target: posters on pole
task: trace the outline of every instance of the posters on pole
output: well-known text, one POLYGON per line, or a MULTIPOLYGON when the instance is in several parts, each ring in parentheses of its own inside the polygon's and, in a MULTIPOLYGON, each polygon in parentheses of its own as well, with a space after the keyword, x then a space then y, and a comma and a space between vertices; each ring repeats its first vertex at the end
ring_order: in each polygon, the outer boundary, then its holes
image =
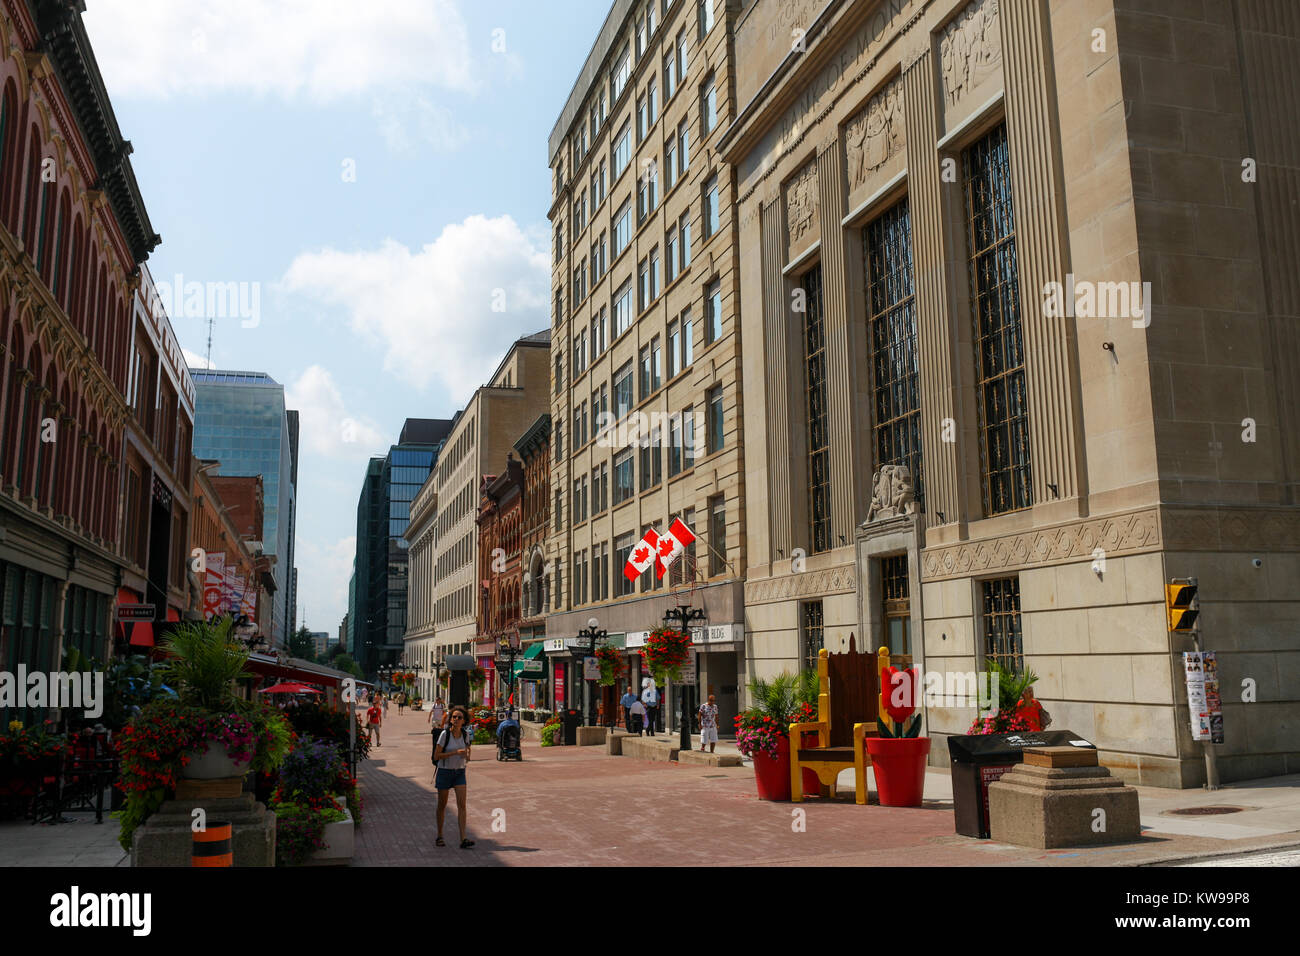
POLYGON ((1183 654, 1192 736, 1194 740, 1206 740, 1216 743, 1224 743, 1223 721, 1217 671, 1217 660, 1214 651, 1190 651, 1183 654))

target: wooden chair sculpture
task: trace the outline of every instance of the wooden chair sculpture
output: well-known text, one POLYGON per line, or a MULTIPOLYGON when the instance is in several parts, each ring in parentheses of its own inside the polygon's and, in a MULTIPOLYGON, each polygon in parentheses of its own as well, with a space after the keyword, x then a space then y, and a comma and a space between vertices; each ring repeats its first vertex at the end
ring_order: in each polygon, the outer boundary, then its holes
POLYGON ((790 724, 791 800, 801 802, 803 798, 802 768, 809 768, 815 772, 826 793, 833 794, 837 777, 842 770, 852 767, 856 772, 855 797, 858 804, 867 803, 867 784, 866 769, 871 763, 864 744, 864 737, 876 734, 879 685, 879 660, 876 654, 857 651, 855 637, 851 634, 847 653, 829 654, 825 648, 819 651, 818 660, 819 692, 817 721, 790 724), (818 733, 818 743, 812 747, 800 746, 800 734, 813 731, 818 733))

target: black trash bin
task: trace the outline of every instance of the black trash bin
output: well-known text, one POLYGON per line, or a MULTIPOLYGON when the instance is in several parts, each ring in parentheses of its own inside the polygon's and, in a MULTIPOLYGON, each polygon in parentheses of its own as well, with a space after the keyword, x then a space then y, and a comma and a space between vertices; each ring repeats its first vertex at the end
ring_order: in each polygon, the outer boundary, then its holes
POLYGON ((1022 761, 1025 748, 1055 746, 1075 746, 1096 750, 1094 745, 1069 729, 1012 734, 953 736, 948 738, 956 833, 982 839, 990 839, 988 800, 988 786, 1022 761))
POLYGON ((577 730, 582 724, 583 719, 580 709, 570 708, 564 712, 562 719, 564 745, 577 746, 577 730))

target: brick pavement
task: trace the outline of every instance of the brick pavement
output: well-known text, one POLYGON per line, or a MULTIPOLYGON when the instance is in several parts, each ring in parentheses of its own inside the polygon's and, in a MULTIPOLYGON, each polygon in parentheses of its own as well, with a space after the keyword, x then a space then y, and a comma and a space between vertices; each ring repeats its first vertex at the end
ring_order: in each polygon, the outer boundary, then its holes
POLYGON ((928 800, 924 808, 859 807, 850 801, 806 801, 806 832, 792 831, 794 804, 759 801, 752 769, 699 767, 607 756, 602 748, 542 747, 526 741, 523 762, 497 762, 493 745, 479 745, 468 769, 468 830, 478 845, 470 851, 457 847, 454 796, 449 803, 444 833, 448 847, 434 847, 436 794, 432 786, 431 741, 422 713, 397 716, 394 709, 386 726, 385 742, 360 769, 366 817, 357 832, 355 865, 410 865, 495 866, 563 865, 929 865, 933 866, 1137 864, 1224 847, 1222 841, 1167 834, 1147 835, 1136 844, 1086 850, 1046 851, 1025 849, 955 836, 950 800, 928 800), (505 831, 493 833, 494 810, 505 831))

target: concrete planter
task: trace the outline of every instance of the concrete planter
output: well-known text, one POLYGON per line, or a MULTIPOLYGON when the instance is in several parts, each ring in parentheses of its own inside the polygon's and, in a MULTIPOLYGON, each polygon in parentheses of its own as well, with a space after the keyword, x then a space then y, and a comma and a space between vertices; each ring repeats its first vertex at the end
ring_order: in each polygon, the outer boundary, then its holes
POLYGON ((238 764, 228 756, 225 745, 209 740, 207 751, 201 754, 192 753, 189 763, 181 769, 180 778, 190 780, 213 780, 242 777, 246 775, 251 765, 251 756, 238 764))
POLYGON ((355 825, 349 810, 344 809, 345 819, 327 824, 324 829, 323 838, 325 849, 315 851, 308 859, 308 865, 344 865, 349 863, 354 854, 355 842, 355 825))

